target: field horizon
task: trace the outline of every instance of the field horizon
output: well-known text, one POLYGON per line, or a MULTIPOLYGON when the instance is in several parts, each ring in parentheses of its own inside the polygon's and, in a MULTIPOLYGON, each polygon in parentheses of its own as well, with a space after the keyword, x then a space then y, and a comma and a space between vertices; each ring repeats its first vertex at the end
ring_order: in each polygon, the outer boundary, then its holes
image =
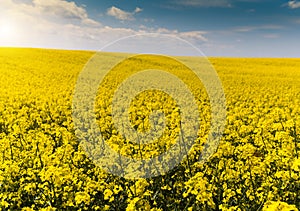
MULTIPOLYGON (((110 53, 125 54, 134 55, 139 54, 141 53, 127 52, 120 52, 100 51, 96 50, 80 49, 72 49, 56 48, 52 48, 32 47, 17 47, 11 46, 13 47, 7 46, 0 46, 0 50, 10 49, 11 50, 15 49, 16 50, 37 50, 62 51, 66 51, 85 52, 95 53, 97 52, 110 53)), ((253 57, 243 57, 221 56, 205 56, 206 58, 215 59, 221 58, 232 59, 300 59, 300 57, 277 57, 271 56, 257 57, 251 56, 253 57)), ((167 55, 165 56, 176 57, 189 57, 194 58, 192 57, 197 57, 199 56, 195 56, 171 55, 167 55)))

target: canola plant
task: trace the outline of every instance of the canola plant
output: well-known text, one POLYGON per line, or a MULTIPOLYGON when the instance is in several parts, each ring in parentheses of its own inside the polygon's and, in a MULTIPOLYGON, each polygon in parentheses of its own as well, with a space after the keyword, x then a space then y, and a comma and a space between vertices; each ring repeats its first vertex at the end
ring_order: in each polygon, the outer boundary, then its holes
MULTIPOLYGON (((147 159, 168 151, 180 133, 180 110, 174 100, 164 92, 153 90, 143 91, 130 102, 129 117, 131 125, 136 131, 145 132, 151 128, 151 112, 159 110, 165 115, 165 122, 156 119, 158 129, 164 128, 162 136, 150 143, 142 143, 138 144, 124 138, 114 125, 111 107, 114 91, 133 70, 129 67, 146 67, 150 62, 161 69, 171 69, 191 90, 196 99, 199 112, 199 130, 193 146, 181 163, 165 174, 149 178, 128 179, 111 174, 99 167, 80 145, 72 116, 72 100, 78 76, 94 52, 33 49, 0 48, 0 210, 147 210, 151 211, 170 210, 298 210, 300 204, 300 59, 259 59, 229 58, 208 58, 217 72, 222 83, 226 98, 226 124, 217 150, 206 163, 197 162, 202 151, 210 128, 211 118, 210 102, 204 87, 197 80, 194 75, 178 64, 171 64, 158 57, 154 60, 147 56, 130 59, 124 64, 114 68, 99 87, 95 105, 96 120, 104 140, 112 149, 121 154, 136 159, 147 159)), ((102 53, 109 59, 121 55, 116 53, 102 53)), ((196 58, 185 58, 192 63, 196 62, 196 58)))

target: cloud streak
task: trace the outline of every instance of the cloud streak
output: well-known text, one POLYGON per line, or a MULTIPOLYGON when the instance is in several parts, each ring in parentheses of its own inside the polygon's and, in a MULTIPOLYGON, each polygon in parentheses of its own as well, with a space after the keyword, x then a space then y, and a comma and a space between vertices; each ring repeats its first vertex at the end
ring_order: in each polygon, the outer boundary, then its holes
POLYGON ((263 35, 264 38, 271 39, 276 39, 280 37, 280 35, 278 34, 267 34, 263 35))
POLYGON ((203 7, 232 7, 231 2, 230 0, 197 0, 177 0, 174 2, 178 5, 186 6, 203 7))
POLYGON ((259 30, 276 30, 284 28, 282 27, 284 26, 276 25, 262 25, 258 26, 246 26, 238 27, 233 29, 234 32, 249 32, 259 30))

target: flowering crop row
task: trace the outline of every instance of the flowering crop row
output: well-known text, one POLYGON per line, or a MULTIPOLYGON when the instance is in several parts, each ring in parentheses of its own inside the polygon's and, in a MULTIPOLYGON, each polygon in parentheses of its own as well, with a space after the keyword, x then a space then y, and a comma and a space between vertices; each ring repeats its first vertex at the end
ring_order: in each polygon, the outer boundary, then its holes
MULTIPOLYGON (((78 75, 94 52, 33 49, 10 49, 1 48, 0 54, 0 210, 154 210, 299 210, 300 204, 300 59, 249 59, 209 58, 222 82, 227 102, 227 113, 225 129, 218 149, 206 163, 197 163, 207 137, 211 119, 209 98, 192 73, 186 74, 180 66, 173 66, 174 73, 188 85, 197 100, 200 126, 198 137, 188 155, 181 163, 165 175, 144 179, 126 179, 108 173, 95 164, 80 146, 76 135, 72 115, 72 97, 78 75)), ((138 144, 124 140, 113 124, 110 105, 114 91, 122 81, 128 77, 128 70, 124 67, 115 68, 106 78, 99 88, 99 93, 107 93, 97 97, 95 110, 98 124, 104 139, 112 148, 124 156, 140 159, 150 158, 166 151, 172 146, 180 130, 180 112, 176 103, 171 97, 162 92, 150 90, 141 93, 131 102, 129 115, 132 127, 141 132, 151 129, 150 113, 154 110, 162 110, 166 118, 165 126, 160 119, 154 120, 158 128, 166 126, 163 136, 150 144, 138 144)), ((149 62, 147 56, 127 63, 142 66, 149 62)), ((172 65, 163 61, 157 61, 161 70, 172 65)), ((119 54, 107 54, 108 60, 119 54)), ((195 59, 185 58, 192 63, 195 59)))

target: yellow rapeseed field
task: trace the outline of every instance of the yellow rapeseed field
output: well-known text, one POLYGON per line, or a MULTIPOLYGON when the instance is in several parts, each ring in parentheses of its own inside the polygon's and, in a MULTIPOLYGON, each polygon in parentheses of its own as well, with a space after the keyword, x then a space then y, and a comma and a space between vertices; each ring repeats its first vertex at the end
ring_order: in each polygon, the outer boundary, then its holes
MULTIPOLYGON (((164 92, 149 90, 141 93, 132 100, 130 107, 130 119, 132 127, 138 131, 145 132, 151 127, 149 114, 154 110, 162 110, 166 117, 165 131, 161 137, 149 144, 137 144, 124 139, 114 126, 110 106, 115 89, 127 78, 132 66, 144 68, 151 62, 159 68, 166 69, 173 65, 171 69, 191 90, 195 97, 200 114, 199 119, 200 128, 195 144, 183 161, 172 170, 163 175, 150 178, 136 179, 123 178, 106 172, 94 163, 79 144, 72 116, 72 100, 78 76, 94 52, 33 49, 0 48, 0 210, 147 210, 151 211, 172 210, 296 210, 300 207, 300 59, 208 58, 217 72, 222 83, 226 98, 227 113, 225 129, 218 148, 208 161, 203 163, 197 162, 208 134, 211 119, 209 98, 203 86, 198 86, 199 82, 192 73, 186 73, 179 64, 171 64, 157 57, 155 61, 148 56, 142 56, 137 59, 128 60, 128 64, 114 68, 99 87, 99 93, 106 93, 97 97, 95 111, 98 124, 104 140, 118 153, 136 159, 142 159, 154 157, 170 149, 180 130, 180 111, 174 100, 164 92)), ((118 57, 118 53, 103 53, 107 58, 118 57)), ((192 63, 196 58, 184 58, 192 63)), ((159 123, 157 127, 164 126, 159 123)))

